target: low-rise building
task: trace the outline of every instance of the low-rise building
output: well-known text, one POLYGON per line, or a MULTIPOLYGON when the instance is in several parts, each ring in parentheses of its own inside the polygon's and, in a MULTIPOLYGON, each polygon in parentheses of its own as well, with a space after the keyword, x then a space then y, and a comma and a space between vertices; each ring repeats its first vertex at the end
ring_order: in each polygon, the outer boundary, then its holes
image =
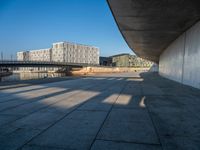
POLYGON ((111 56, 112 60, 112 66, 123 67, 149 67, 153 65, 153 62, 146 60, 136 56, 137 55, 132 55, 125 53, 121 54, 119 54, 117 55, 111 56))
POLYGON ((112 66, 112 58, 110 57, 101 57, 103 56, 99 57, 99 64, 102 66, 112 66))

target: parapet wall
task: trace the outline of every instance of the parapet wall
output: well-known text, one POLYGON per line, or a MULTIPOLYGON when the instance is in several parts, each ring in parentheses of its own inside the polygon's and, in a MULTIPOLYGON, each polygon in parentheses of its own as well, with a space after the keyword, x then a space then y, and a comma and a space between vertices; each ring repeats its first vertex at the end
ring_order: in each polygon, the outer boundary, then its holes
POLYGON ((128 72, 134 72, 145 71, 149 71, 150 68, 137 68, 121 67, 83 67, 83 68, 76 70, 72 70, 71 74, 72 73, 74 75, 84 75, 91 74, 106 73, 113 73, 128 72))
POLYGON ((187 85, 194 86, 192 87, 200 88, 200 22, 199 22, 195 24, 195 25, 185 32, 180 36, 170 45, 165 50, 160 56, 159 65, 159 71, 160 75, 187 85))

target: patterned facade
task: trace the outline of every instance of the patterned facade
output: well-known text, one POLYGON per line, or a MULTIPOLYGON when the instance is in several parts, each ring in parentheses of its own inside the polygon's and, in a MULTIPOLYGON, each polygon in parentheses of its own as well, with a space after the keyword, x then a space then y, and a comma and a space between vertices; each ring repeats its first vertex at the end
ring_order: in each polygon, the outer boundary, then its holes
POLYGON ((92 46, 85 45, 67 42, 59 42, 57 43, 53 43, 53 44, 52 48, 46 49, 34 50, 22 52, 18 52, 17 54, 17 58, 18 60, 27 61, 48 61, 61 62, 78 63, 95 64, 99 64, 99 48, 92 46))
POLYGON ((146 60, 136 56, 137 55, 124 54, 121 54, 117 55, 111 56, 112 60, 112 66, 123 67, 149 67, 153 65, 153 62, 146 60))

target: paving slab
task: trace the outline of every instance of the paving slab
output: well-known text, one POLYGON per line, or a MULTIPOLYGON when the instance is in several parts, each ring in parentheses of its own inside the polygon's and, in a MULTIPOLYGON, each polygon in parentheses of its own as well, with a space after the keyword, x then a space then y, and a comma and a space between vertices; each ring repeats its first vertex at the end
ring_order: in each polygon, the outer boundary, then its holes
POLYGON ((136 84, 134 80, 129 80, 127 79, 129 83, 126 87, 123 92, 123 94, 128 95, 134 96, 141 95, 142 95, 142 89, 140 84, 136 82, 136 84))
MULTIPOLYGON (((159 133, 159 135, 164 136, 200 136, 200 120, 195 116, 191 113, 185 111, 181 111, 182 112, 161 113, 163 112, 157 113, 153 113, 152 116, 155 125, 159 133)), ((170 109, 169 107, 168 109, 170 109)))
POLYGON ((114 108, 110 113, 107 119, 107 121, 113 122, 112 121, 114 122, 112 123, 119 122, 124 122, 128 123, 135 122, 139 122, 141 121, 146 122, 146 123, 151 125, 152 124, 151 119, 147 111, 148 110, 140 109, 119 109, 121 108, 116 109, 114 108))
POLYGON ((182 98, 181 99, 179 102, 179 97, 169 96, 145 96, 145 102, 148 103, 148 107, 150 108, 150 106, 153 111, 156 108, 163 107, 161 106, 176 107, 182 107, 184 106, 183 102, 185 98, 186 97, 182 98))
POLYGON ((162 91, 163 90, 158 87, 152 84, 141 84, 142 88, 142 91, 145 96, 152 95, 158 95, 156 96, 164 95, 164 92, 162 91))
POLYGON ((142 100, 145 98, 145 97, 141 95, 142 96, 135 96, 124 94, 120 94, 120 95, 117 100, 115 104, 114 103, 114 108, 118 108, 129 109, 145 109, 145 108, 144 104, 147 102, 142 100))
POLYGON ((125 83, 121 83, 116 85, 111 88, 109 88, 95 97, 94 97, 77 109, 82 110, 92 110, 96 111, 94 110, 101 111, 109 111, 112 106, 116 100, 117 100, 120 95, 121 92, 125 85, 125 83))
POLYGON ((115 94, 110 96, 109 97, 104 99, 104 98, 101 97, 96 99, 98 99, 98 101, 96 100, 92 100, 96 98, 94 98, 88 102, 87 102, 77 109, 81 110, 102 111, 106 111, 111 110, 109 109, 113 106, 112 105, 117 98, 118 96, 119 95, 115 94))
POLYGON ((4 115, 0 114, 0 127, 11 122, 15 120, 18 120, 16 119, 23 117, 20 115, 4 115))
POLYGON ((0 136, 8 135, 9 134, 17 130, 18 128, 12 126, 8 124, 8 125, 1 127, 0 128, 0 136))
POLYGON ((91 144, 97 133, 107 113, 100 111, 93 111, 95 112, 87 111, 76 111, 71 114, 56 124, 31 142, 28 144, 32 145, 47 146, 52 147, 54 146, 59 148, 74 149, 79 149, 83 150, 85 149, 89 149, 91 144))
MULTIPOLYGON (((12 126, 18 128, 35 129, 43 130, 47 128, 64 116, 64 114, 55 113, 47 112, 43 113, 45 112, 39 112, 26 116, 28 117, 24 117, 16 121, 11 123, 12 126)), ((70 110, 67 111, 70 112, 70 110)))
POLYGON ((2 136, 0 136, 0 149, 3 150, 17 150, 17 149, 25 144, 35 136, 41 132, 38 130, 22 129, 18 129, 16 130, 15 131, 8 134, 6 134, 2 136))
POLYGON ((112 141, 96 140, 94 144, 91 149, 92 150, 162 150, 162 149, 161 145, 157 145, 145 144, 129 143, 122 142, 112 141))
POLYGON ((155 144, 159 144, 159 141, 157 136, 153 125, 151 124, 146 124, 148 123, 144 121, 132 122, 125 122, 113 121, 107 120, 103 126, 100 132, 97 137, 97 139, 106 140, 110 140, 126 142, 140 143, 155 144))
POLYGON ((65 90, 67 89, 61 88, 47 88, 46 86, 46 88, 34 90, 27 92, 22 92, 18 94, 11 94, 8 96, 2 98, 0 102, 3 103, 1 102, 13 101, 11 100, 16 100, 16 98, 23 99, 28 99, 26 100, 30 99, 39 98, 37 99, 42 98, 48 97, 48 96, 51 92, 52 97, 54 93, 55 93, 55 94, 65 90))
POLYGON ((169 136, 167 137, 161 137, 161 142, 163 146, 163 150, 175 150, 173 149, 178 150, 199 150, 200 148, 200 138, 198 137, 179 137, 181 136, 177 137, 175 136, 171 137, 169 136))
POLYGON ((53 147, 47 147, 41 146, 31 145, 27 145, 25 146, 20 150, 65 150, 67 149, 53 147))
POLYGON ((56 95, 46 98, 40 99, 35 99, 33 102, 25 103, 22 105, 17 105, 17 106, 13 108, 7 109, 5 111, 1 111, 0 114, 13 114, 26 115, 30 113, 40 109, 46 107, 59 101, 63 100, 63 99, 68 97, 81 91, 75 90, 71 91, 65 90, 67 91, 64 91, 56 93, 56 95))
POLYGON ((5 149, 44 150, 48 149, 53 150, 63 150, 78 149, 82 150, 117 149, 145 149, 155 150, 188 149, 199 149, 200 129, 200 117, 199 113, 200 97, 200 90, 194 89, 163 78, 156 74, 146 73, 137 74, 131 73, 121 73, 117 74, 107 74, 82 78, 60 82, 48 83, 40 85, 32 85, 24 87, 0 90, 0 118, 0 149, 5 149))

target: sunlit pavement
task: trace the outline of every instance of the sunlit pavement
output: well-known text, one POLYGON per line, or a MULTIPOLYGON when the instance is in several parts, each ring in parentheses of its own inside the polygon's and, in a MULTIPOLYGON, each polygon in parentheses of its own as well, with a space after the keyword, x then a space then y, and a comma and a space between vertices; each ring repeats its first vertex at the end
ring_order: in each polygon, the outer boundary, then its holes
POLYGON ((200 149, 200 91, 191 87, 185 86, 163 78, 154 73, 120 73, 114 74, 102 75, 50 83, 40 84, 17 88, 5 89, 0 91, 0 150, 10 149, 37 150, 69 150, 73 149, 88 150, 122 150, 161 150, 184 149, 193 150, 200 149))

